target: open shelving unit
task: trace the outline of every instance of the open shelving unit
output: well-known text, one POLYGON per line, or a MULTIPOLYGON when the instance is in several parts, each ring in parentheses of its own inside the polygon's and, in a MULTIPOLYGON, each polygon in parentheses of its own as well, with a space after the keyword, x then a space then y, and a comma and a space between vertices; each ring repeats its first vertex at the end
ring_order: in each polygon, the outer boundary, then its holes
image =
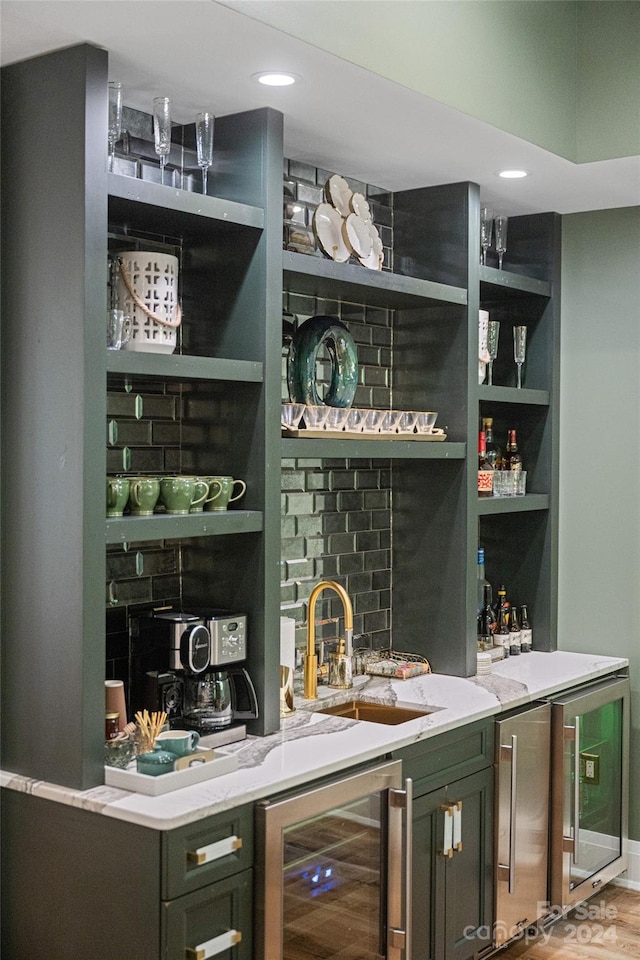
POLYGON ((504 271, 479 265, 479 188, 471 182, 399 192, 393 196, 394 273, 282 250, 282 116, 269 108, 216 119, 216 153, 226 159, 210 172, 210 197, 106 172, 107 52, 81 45, 8 67, 3 73, 3 295, 11 313, 3 332, 3 478, 2 637, 21 638, 3 648, 3 766, 18 773, 83 789, 103 783, 106 547, 179 543, 181 599, 187 604, 205 600, 247 611, 250 625, 249 670, 257 688, 261 715, 251 732, 264 735, 279 728, 280 460, 389 460, 392 510, 392 631, 395 648, 425 655, 436 671, 469 677, 476 669, 476 551, 479 535, 486 548, 488 579, 507 584, 519 603, 528 601, 537 649, 554 650, 556 613, 560 219, 555 214, 511 218, 504 271), (446 442, 280 437, 282 289, 290 293, 393 310, 393 404, 396 408, 438 410, 446 442), (104 517, 104 477, 117 441, 104 448, 108 392, 138 395, 157 385, 177 400, 186 427, 179 454, 191 474, 228 474, 245 479, 248 489, 240 509, 175 517, 104 517), (106 351, 103 337, 109 253, 146 243, 179 251, 183 318, 178 349, 173 355, 106 351), (511 500, 477 500, 477 428, 482 415, 493 415, 497 432, 516 426, 528 474, 528 495, 511 500), (481 306, 503 324, 493 388, 477 383, 478 311, 481 306), (526 322, 530 330, 524 389, 515 388, 515 366, 509 362, 510 325, 526 322), (31 149, 36 126, 48 151, 31 149))

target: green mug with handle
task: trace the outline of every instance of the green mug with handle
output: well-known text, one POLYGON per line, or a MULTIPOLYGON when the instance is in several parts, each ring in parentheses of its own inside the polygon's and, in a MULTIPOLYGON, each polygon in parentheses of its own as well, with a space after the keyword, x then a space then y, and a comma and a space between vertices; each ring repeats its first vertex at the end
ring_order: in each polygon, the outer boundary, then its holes
POLYGON ((229 504, 241 498, 246 491, 246 483, 242 480, 234 478, 230 476, 212 476, 207 478, 210 485, 210 489, 215 486, 219 487, 219 492, 212 500, 205 503, 205 509, 208 511, 227 511, 229 504), (240 492, 234 493, 237 484, 240 492))

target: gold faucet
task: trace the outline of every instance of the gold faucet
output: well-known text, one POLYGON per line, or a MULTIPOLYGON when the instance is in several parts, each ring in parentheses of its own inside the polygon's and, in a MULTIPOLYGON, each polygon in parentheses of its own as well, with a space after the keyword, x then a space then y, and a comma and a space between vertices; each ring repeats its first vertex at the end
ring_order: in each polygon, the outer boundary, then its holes
POLYGON ((351 663, 353 628, 353 610, 351 602, 344 588, 337 581, 319 581, 312 591, 309 600, 307 622, 307 649, 304 664, 304 698, 309 699, 317 699, 317 681, 318 659, 315 649, 315 609, 318 596, 324 590, 329 588, 335 591, 342 601, 344 610, 345 632, 345 641, 340 641, 338 653, 329 655, 336 659, 336 669, 334 673, 342 677, 342 682, 332 683, 330 675, 329 686, 352 687, 350 667, 351 663))

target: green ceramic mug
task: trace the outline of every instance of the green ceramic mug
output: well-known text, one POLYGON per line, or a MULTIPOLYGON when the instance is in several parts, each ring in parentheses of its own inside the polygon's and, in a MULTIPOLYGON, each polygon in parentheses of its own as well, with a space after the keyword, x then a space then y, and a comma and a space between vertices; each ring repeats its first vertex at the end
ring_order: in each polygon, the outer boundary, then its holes
POLYGON ((157 504, 160 492, 160 483, 158 479, 153 477, 144 477, 140 476, 129 478, 130 484, 129 504, 131 514, 135 516, 145 516, 152 515, 157 504))
POLYGON ((212 476, 207 478, 211 487, 218 486, 220 492, 215 498, 205 504, 205 509, 209 511, 223 511, 227 510, 229 503, 233 502, 241 498, 246 491, 246 486, 245 481, 228 476, 212 476), (239 492, 234 495, 235 485, 239 485, 239 492))
POLYGON ((207 494, 204 500, 199 499, 192 504, 189 511, 191 513, 197 513, 202 512, 206 504, 217 498, 220 494, 220 485, 212 482, 211 483, 209 478, 203 477, 197 477, 195 478, 198 482, 206 484, 207 490, 207 494))
POLYGON ((168 730, 159 734, 156 740, 156 745, 160 745, 163 750, 171 753, 178 757, 187 756, 195 751, 200 738, 198 732, 190 730, 168 730))
POLYGON ((160 482, 160 496, 168 514, 181 515, 189 513, 192 506, 204 502, 209 492, 209 483, 203 479, 191 476, 163 477, 160 482))
POLYGON ((118 476, 112 476, 106 478, 106 513, 107 517, 121 517, 129 499, 130 487, 130 483, 129 479, 118 476))

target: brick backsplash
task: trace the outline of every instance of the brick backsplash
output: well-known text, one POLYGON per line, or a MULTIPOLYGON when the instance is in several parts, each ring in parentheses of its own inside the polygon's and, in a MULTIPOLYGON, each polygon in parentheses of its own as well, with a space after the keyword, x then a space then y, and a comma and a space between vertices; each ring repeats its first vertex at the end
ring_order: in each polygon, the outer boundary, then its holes
MULTIPOLYGON (((306 646, 307 600, 319 579, 336 579, 344 586, 353 603, 355 642, 380 648, 390 646, 391 596, 391 460, 348 460, 294 459, 282 463, 281 573, 281 614, 296 620, 296 645, 301 651, 306 646)), ((283 298, 284 317, 295 330, 308 316, 333 315, 346 323, 357 347, 359 371, 354 406, 387 409, 392 406, 391 377, 393 337, 393 311, 344 302, 286 293, 283 298)), ((324 199, 324 185, 332 173, 295 161, 284 161, 284 248, 323 258, 313 232, 313 212, 324 199)), ((352 190, 366 196, 385 248, 384 269, 393 269, 393 221, 392 194, 345 176, 352 190)), ((319 598, 316 610, 318 621, 342 616, 341 602, 329 590, 319 598)), ((329 384, 331 370, 329 357, 319 362, 318 384, 329 384)), ((318 639, 336 637, 337 623, 329 622, 318 627, 318 639)), ((285 343, 282 364, 282 400, 289 400, 286 371, 287 347, 285 343)))
MULTIPOLYGON (((391 460, 343 460, 299 459, 282 461, 281 614, 296 619, 296 644, 305 647, 307 600, 317 580, 335 578, 345 586, 354 606, 354 632, 376 647, 390 645, 391 590, 391 460)), ((210 428, 199 418, 198 399, 172 383, 144 381, 137 384, 110 378, 107 404, 107 468, 109 473, 162 473, 193 472, 191 450, 211 436, 210 428)), ((107 651, 106 678, 130 678, 128 616, 152 605, 180 603, 181 544, 172 541, 108 546, 106 596, 107 651)), ((348 326, 358 349, 359 379, 354 402, 356 406, 390 408, 393 335, 393 311, 287 293, 283 297, 283 314, 295 327, 308 317, 323 314, 339 317, 348 326)), ((284 161, 284 246, 321 257, 311 227, 314 208, 323 200, 323 185, 332 173, 294 161, 284 161), (307 239, 299 248, 289 242, 298 227, 307 239)), ((384 269, 392 269, 393 214, 390 193, 345 177, 354 191, 365 194, 385 247, 384 269)), ((318 620, 340 617, 342 605, 328 592, 317 601, 318 620)), ((327 638, 337 635, 335 622, 320 625, 317 636, 327 638)), ((282 353, 282 397, 287 400, 286 351, 282 353)), ((211 396, 207 396, 207 418, 211 419, 211 396)), ((222 394, 218 414, 224 421, 222 394)))

